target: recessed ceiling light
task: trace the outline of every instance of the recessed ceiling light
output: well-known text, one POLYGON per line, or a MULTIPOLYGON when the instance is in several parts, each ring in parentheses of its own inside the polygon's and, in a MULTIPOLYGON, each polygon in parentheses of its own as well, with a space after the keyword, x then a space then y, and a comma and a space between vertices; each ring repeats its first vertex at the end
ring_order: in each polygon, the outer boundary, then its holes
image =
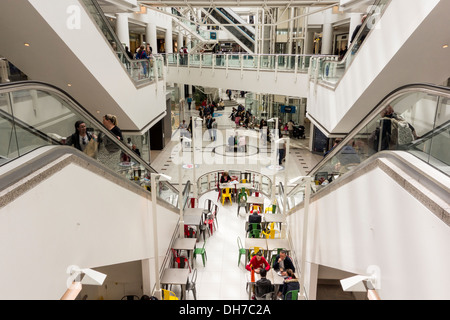
POLYGON ((31 45, 28 43, 24 43, 24 46, 29 47, 31 45))
POLYGON ((68 83, 67 86, 70 87, 73 85, 70 83, 68 83))
POLYGON ((444 45, 443 46, 444 50, 445 49, 449 47, 449 46, 450 45, 446 44, 444 45))

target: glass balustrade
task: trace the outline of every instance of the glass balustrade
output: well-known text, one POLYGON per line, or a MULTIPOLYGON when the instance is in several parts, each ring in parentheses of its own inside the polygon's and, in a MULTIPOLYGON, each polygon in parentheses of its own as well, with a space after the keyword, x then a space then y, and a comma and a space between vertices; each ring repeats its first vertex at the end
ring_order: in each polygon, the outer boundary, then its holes
POLYGON ((381 18, 391 0, 376 0, 374 4, 370 6, 370 10, 366 19, 360 28, 343 58, 340 61, 338 57, 314 57, 315 62, 319 61, 319 64, 315 64, 314 67, 318 69, 313 74, 313 80, 320 80, 330 84, 336 85, 340 80, 351 65, 363 43, 370 34, 371 30, 377 27, 377 23, 381 18))
MULTIPOLYGON (((314 181, 312 191, 316 192, 332 183, 380 151, 391 151, 400 150, 412 154, 445 174, 450 176, 450 88, 425 85, 411 85, 393 93, 381 103, 345 138, 336 144, 329 153, 310 173, 314 181)), ((294 206, 303 201, 304 185, 299 185, 288 196, 294 206)))
MULTIPOLYGON (((27 153, 43 146, 56 145, 74 145, 78 145, 86 154, 122 177, 150 191, 151 187, 151 173, 157 173, 127 145, 121 141, 73 100, 61 91, 43 84, 32 82, 18 82, 11 84, 0 85, 0 129, 2 133, 0 137, 0 165, 5 164, 27 153), (78 121, 85 123, 87 134, 92 137, 91 141, 79 139, 79 135, 73 135, 76 131, 75 125, 78 121)), ((178 190, 167 182, 160 182, 157 186, 157 193, 159 198, 173 206, 178 208, 178 190)))
POLYGON ((165 61, 168 66, 175 66, 199 68, 200 67, 250 70, 255 71, 259 70, 264 71, 272 71, 306 73, 309 71, 310 66, 314 69, 317 63, 323 64, 325 61, 314 59, 320 57, 324 59, 331 56, 312 55, 256 54, 220 54, 200 53, 188 54, 172 53, 165 55, 165 61))
POLYGON ((159 79, 163 79, 162 64, 163 66, 163 56, 159 55, 152 55, 147 59, 133 59, 129 57, 120 41, 105 16, 100 6, 98 5, 97 0, 81 0, 87 12, 95 23, 96 23, 100 31, 111 46, 112 49, 115 53, 130 77, 136 84, 140 84, 143 82, 154 81, 159 79))
MULTIPOLYGON (((261 174, 257 172, 246 170, 244 171, 230 170, 228 175, 237 177, 239 181, 246 179, 246 183, 251 183, 253 186, 253 191, 260 192, 267 196, 271 196, 272 184, 272 180, 267 176, 261 174)), ((213 171, 202 175, 197 179, 198 197, 199 197, 208 192, 213 191, 217 191, 220 179, 220 176, 223 170, 213 171)))

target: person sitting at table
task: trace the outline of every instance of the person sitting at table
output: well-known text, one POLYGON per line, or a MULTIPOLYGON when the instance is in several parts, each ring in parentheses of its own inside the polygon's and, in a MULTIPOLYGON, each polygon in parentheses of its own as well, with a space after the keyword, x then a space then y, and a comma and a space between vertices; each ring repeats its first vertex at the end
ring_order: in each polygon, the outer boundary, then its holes
POLYGON ((269 279, 266 278, 267 271, 264 269, 260 269, 260 273, 259 273, 261 278, 255 283, 255 293, 256 299, 261 298, 266 294, 272 292, 274 292, 274 286, 269 279))
POLYGON ((274 270, 279 271, 280 271, 283 276, 286 276, 286 269, 290 269, 294 272, 295 272, 295 268, 293 263, 289 256, 287 256, 287 254, 286 250, 281 250, 279 254, 276 257, 272 266, 274 270))
POLYGON ((223 183, 221 184, 231 182, 231 177, 227 174, 229 173, 225 171, 222 175, 221 180, 220 178, 220 183, 223 183))
POLYGON ((249 272, 253 269, 256 273, 260 274, 261 270, 264 269, 267 271, 270 269, 270 265, 267 261, 262 255, 261 251, 258 251, 249 262, 246 266, 246 268, 249 272))
MULTIPOLYGON (((286 298, 286 294, 290 291, 295 290, 299 290, 300 288, 299 282, 293 271, 291 269, 287 269, 286 271, 286 275, 282 285, 280 285, 280 287, 279 291, 277 295, 279 300, 280 299, 286 299, 286 298)), ((291 299, 290 295, 287 298, 291 299)))
POLYGON ((257 210, 253 210, 253 212, 250 216, 249 214, 248 223, 248 227, 247 231, 250 232, 252 229, 252 223, 256 223, 258 224, 258 228, 256 229, 261 229, 261 225, 262 217, 258 212, 257 210))

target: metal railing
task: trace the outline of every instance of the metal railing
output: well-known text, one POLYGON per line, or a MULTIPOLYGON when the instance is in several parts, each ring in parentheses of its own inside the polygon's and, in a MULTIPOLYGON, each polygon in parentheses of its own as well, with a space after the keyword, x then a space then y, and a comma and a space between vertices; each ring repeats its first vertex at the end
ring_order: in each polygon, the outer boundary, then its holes
MULTIPOLYGON (((308 173, 314 180, 311 191, 313 193, 317 192, 346 174, 354 168, 380 151, 401 150, 410 153, 445 174, 450 176, 450 136, 449 132, 450 122, 450 88, 424 84, 415 84, 402 87, 390 93, 338 144, 308 173)), ((298 184, 288 195, 288 209, 292 209, 303 202, 305 193, 304 184, 298 184)))
MULTIPOLYGON (((145 188, 150 192, 150 175, 157 172, 148 163, 134 152, 130 147, 120 140, 101 123, 65 92, 51 85, 33 81, 0 84, 0 129, 2 133, 0 137, 0 165, 7 163, 43 146, 56 145, 75 144, 71 137, 76 131, 74 125, 78 120, 86 124, 86 130, 92 138, 87 144, 85 151, 92 150, 93 152, 88 154, 97 161, 124 178, 145 188)), ((179 192, 174 186, 167 182, 158 182, 156 191, 158 198, 174 207, 179 209, 179 192)))

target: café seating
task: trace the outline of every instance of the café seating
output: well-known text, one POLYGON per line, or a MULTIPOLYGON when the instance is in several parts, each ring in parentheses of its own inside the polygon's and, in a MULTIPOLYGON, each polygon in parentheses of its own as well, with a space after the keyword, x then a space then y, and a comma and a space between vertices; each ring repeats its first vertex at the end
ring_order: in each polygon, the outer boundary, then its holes
POLYGON ((293 290, 289 291, 285 294, 284 299, 285 300, 298 300, 298 296, 299 290, 293 290))
POLYGON ((261 227, 259 223, 251 223, 250 226, 249 237, 252 238, 260 238, 261 232, 261 227))
POLYGON ((275 292, 269 292, 265 294, 260 297, 259 297, 255 295, 256 300, 273 300, 273 295, 274 297, 275 292))
POLYGON ((186 285, 186 292, 191 291, 193 292, 194 298, 196 300, 197 300, 196 295, 196 285, 197 273, 197 269, 194 269, 191 279, 188 279, 188 281, 186 285))
POLYGON ((209 226, 209 235, 211 236, 213 234, 214 224, 214 217, 212 213, 209 213, 207 216, 207 217, 204 222, 204 226, 205 225, 209 226))
POLYGON ((207 259, 206 251, 205 247, 206 243, 206 239, 203 244, 202 248, 196 248, 194 251, 194 256, 196 260, 197 254, 203 255, 202 256, 203 266, 205 266, 205 262, 207 259))
POLYGON ((262 248, 255 246, 256 247, 251 247, 249 251, 249 259, 250 261, 252 257, 253 259, 253 256, 257 254, 261 249, 262 251, 262 248))
POLYGON ((230 204, 232 204, 231 193, 230 188, 225 188, 222 192, 222 205, 224 205, 225 199, 228 198, 230 202, 230 204))
POLYGON ((161 289, 163 294, 162 297, 163 300, 179 300, 177 296, 176 296, 174 292, 173 292, 165 289, 161 289))
POLYGON ((178 264, 178 268, 183 268, 187 262, 188 267, 191 272, 191 267, 190 267, 188 258, 187 257, 178 255, 178 253, 175 249, 171 248, 174 260, 174 262, 178 264))
POLYGON ((239 194, 238 195, 238 202, 242 200, 240 199, 245 197, 245 201, 247 201, 248 197, 247 199, 247 192, 246 194, 245 188, 241 188, 241 190, 239 194))
POLYGON ((239 250, 239 254, 238 267, 240 264, 242 255, 245 255, 246 253, 246 249, 243 247, 242 242, 239 236, 237 238, 237 242, 239 250))
POLYGON ((276 234, 278 233, 278 235, 281 239, 281 234, 279 230, 276 230, 274 226, 274 222, 272 222, 267 228, 264 232, 263 230, 262 233, 266 238, 267 239, 274 239, 276 234))

